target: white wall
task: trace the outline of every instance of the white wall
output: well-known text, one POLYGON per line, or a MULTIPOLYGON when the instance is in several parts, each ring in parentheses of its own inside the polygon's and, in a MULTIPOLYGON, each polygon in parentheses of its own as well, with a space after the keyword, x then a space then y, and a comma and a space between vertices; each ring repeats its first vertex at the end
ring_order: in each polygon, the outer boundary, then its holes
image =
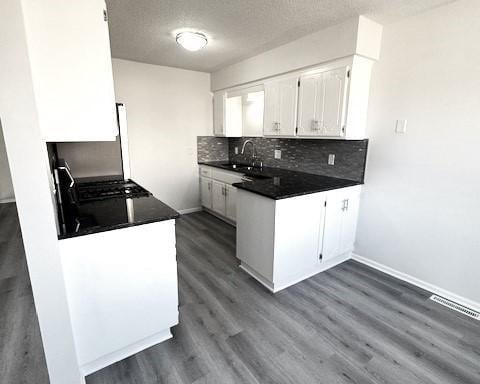
POLYGON ((0 28, 0 114, 11 171, 22 235, 38 320, 51 384, 74 384, 85 382, 79 372, 63 277, 63 272, 59 253, 54 205, 50 187, 47 148, 41 137, 37 106, 31 73, 31 65, 24 22, 23 8, 31 4, 27 1, 1 0, 0 5, 1 21, 0 28))
POLYGON ((374 66, 369 111, 369 155, 357 237, 356 252, 360 255, 480 304, 480 227, 478 221, 480 214, 480 43, 480 1, 468 0, 453 3, 385 27, 380 61, 374 66), (395 119, 408 119, 407 134, 394 134, 395 119))
POLYGON ((116 100, 125 104, 127 113, 129 148, 132 178, 151 191, 156 197, 178 210, 200 207, 199 198, 196 136, 212 134, 212 97, 210 91, 210 75, 205 73, 115 59, 113 61, 116 100))
POLYGON ((0 203, 3 202, 11 201, 14 199, 14 195, 10 172, 8 162, 4 139, 2 128, 0 123, 0 203))
POLYGON ((342 23, 322 30, 296 40, 221 69, 212 74, 212 90, 219 90, 285 73, 356 54, 378 60, 382 30, 380 25, 362 16, 358 16, 342 23))

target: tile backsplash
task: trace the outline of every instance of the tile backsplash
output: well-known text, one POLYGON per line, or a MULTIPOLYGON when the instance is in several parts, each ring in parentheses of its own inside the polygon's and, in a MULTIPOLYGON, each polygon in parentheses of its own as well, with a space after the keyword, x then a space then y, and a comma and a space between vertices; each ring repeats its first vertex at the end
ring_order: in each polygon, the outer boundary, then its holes
POLYGON ((199 162, 210 161, 229 161, 229 147, 227 138, 208 136, 197 136, 197 158, 199 162))
POLYGON ((252 146, 248 145, 245 151, 245 155, 241 155, 240 151, 245 140, 250 139, 255 143, 257 154, 265 166, 281 168, 353 180, 363 182, 364 179, 368 140, 343 140, 309 139, 263 138, 252 138, 248 137, 236 138, 230 138, 198 137, 198 161, 225 161, 246 163, 250 161, 251 157, 252 146), (328 165, 328 154, 335 154, 335 165, 328 165), (281 150, 281 159, 274 159, 274 150, 281 150), (228 155, 225 154, 225 144, 228 148, 228 155), (239 154, 234 153, 237 146, 239 154))

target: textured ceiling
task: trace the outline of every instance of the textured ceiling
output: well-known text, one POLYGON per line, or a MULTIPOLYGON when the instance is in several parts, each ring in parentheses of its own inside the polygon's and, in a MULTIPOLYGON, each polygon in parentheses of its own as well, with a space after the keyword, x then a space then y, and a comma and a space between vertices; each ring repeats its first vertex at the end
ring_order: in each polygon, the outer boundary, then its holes
POLYGON ((286 43, 345 20, 356 15, 362 14, 384 24, 451 2, 453 0, 107 0, 112 52, 113 57, 149 63, 209 72, 286 43), (177 46, 173 33, 180 28, 187 28, 203 32, 209 37, 209 43, 206 48, 198 52, 188 52, 177 46))

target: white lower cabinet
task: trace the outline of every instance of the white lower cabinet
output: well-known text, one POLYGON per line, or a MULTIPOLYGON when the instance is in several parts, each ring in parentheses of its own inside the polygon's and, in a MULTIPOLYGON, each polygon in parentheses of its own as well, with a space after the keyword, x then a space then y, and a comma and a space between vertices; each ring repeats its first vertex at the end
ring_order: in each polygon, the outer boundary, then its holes
POLYGON ((234 187, 230 185, 226 184, 225 187, 225 216, 231 220, 236 222, 236 200, 237 188, 234 187))
POLYGON ((171 337, 170 327, 178 324, 178 295, 175 229, 175 219, 60 240, 59 247, 63 269, 67 296, 78 361, 82 374, 87 375, 171 337))
POLYGON ((212 211, 231 222, 236 222, 237 204, 236 199, 237 189, 231 184, 242 181, 242 174, 216 169, 206 166, 200 166, 200 183, 201 201, 202 207, 206 208, 212 211))
POLYGON ((359 187, 354 187, 330 191, 328 194, 327 204, 325 212, 325 224, 323 236, 322 255, 322 260, 325 261, 335 258, 341 255, 352 251, 355 239, 359 204, 360 192, 359 187))
POLYGON ((214 180, 212 182, 212 210, 223 216, 225 216, 226 209, 225 188, 225 184, 214 180))
POLYGON ((237 191, 237 256, 241 261, 241 268, 250 274, 270 290, 276 292, 336 265, 350 258, 355 238, 360 186, 341 189, 278 200, 270 199, 241 189, 237 191))
POLYGON ((208 178, 204 177, 200 177, 200 185, 201 201, 201 205, 210 209, 212 208, 212 180, 208 178))

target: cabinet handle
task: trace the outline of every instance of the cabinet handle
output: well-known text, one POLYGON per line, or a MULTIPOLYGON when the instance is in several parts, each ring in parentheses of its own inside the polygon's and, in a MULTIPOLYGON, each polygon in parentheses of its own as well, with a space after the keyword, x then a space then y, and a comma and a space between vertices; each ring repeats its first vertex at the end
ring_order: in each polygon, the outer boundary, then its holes
POLYGON ((343 200, 342 211, 347 211, 348 209, 348 204, 349 200, 348 199, 344 199, 346 200, 343 200))

